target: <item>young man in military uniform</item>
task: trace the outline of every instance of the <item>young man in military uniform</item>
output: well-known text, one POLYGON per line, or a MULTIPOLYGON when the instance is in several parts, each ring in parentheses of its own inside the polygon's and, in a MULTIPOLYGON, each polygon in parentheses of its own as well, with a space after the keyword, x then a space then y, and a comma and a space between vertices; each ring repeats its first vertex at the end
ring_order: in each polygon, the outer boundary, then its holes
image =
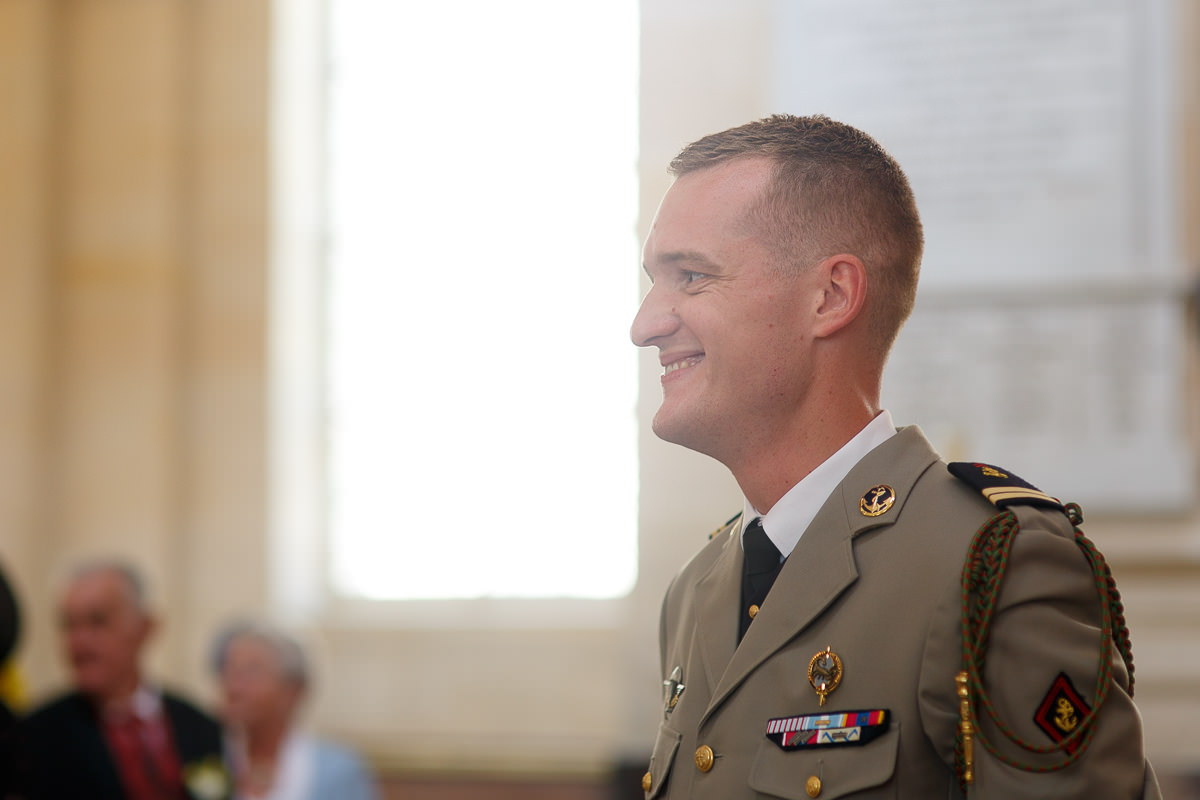
POLYGON ((1131 700, 1131 659, 1120 606, 1103 561, 1077 530, 1080 515, 1000 468, 979 464, 945 465, 916 427, 897 430, 879 403, 881 378, 888 351, 913 305, 924 237, 908 180, 895 162, 869 135, 824 117, 777 116, 703 138, 685 148, 671 164, 676 180, 663 199, 644 247, 644 267, 653 283, 632 325, 632 340, 660 352, 663 398, 652 425, 657 436, 716 458, 731 470, 745 497, 743 513, 719 530, 672 582, 661 613, 663 717, 643 787, 648 798, 974 798, 1158 798, 1158 787, 1144 755, 1140 718, 1131 700))

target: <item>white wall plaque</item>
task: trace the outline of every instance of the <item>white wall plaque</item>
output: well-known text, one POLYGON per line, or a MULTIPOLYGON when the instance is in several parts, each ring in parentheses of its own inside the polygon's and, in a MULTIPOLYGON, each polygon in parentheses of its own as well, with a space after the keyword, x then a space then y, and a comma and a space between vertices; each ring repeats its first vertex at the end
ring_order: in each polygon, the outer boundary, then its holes
POLYGON ((1050 493, 1094 511, 1176 511, 1190 505, 1195 485, 1193 458, 1183 430, 1183 267, 1178 245, 1174 176, 1170 33, 1175 0, 987 0, 778 0, 777 108, 793 113, 826 113, 869 131, 891 151, 910 175, 925 222, 927 245, 917 311, 899 341, 885 380, 884 402, 900 423, 919 422, 947 457, 1001 463, 1050 493))

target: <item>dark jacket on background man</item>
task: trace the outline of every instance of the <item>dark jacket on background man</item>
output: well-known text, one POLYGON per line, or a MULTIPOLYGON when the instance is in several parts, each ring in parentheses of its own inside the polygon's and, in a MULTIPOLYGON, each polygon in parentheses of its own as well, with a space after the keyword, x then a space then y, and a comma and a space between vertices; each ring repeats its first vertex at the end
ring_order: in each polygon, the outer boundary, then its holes
MULTIPOLYGON (((23 797, 32 800, 126 800, 116 764, 107 746, 96 710, 86 697, 77 692, 71 692, 37 709, 20 723, 18 736, 19 778, 23 797)), ((207 764, 214 769, 220 767, 222 755, 221 733, 217 722, 178 696, 163 691, 162 704, 186 785, 190 771, 200 764, 207 764)), ((208 800, 189 792, 182 796, 194 800, 208 800)))

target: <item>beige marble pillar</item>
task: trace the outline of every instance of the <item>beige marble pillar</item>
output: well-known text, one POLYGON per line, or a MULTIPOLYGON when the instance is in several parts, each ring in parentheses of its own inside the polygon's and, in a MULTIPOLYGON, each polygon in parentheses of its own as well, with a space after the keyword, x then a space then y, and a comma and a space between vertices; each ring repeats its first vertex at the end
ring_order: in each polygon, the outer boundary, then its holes
POLYGON ((179 683, 202 684, 200 656, 216 622, 238 611, 257 611, 265 598, 265 352, 266 344, 268 3, 231 0, 121 0, 117 2, 6 0, 0 4, 0 91, 4 92, 6 123, 0 132, 0 232, 0 375, 4 400, 0 412, 0 557, 13 574, 28 611, 21 659, 35 693, 61 679, 54 651, 52 580, 77 557, 127 557, 147 572, 155 605, 167 621, 151 659, 156 671, 179 683))

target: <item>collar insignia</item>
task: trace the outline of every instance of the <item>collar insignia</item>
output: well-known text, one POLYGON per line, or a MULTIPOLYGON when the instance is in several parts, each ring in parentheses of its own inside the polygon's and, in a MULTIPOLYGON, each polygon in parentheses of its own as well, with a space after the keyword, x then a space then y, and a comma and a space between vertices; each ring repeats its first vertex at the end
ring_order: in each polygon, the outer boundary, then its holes
POLYGON ((887 512, 894 504, 896 496, 892 487, 885 485, 878 485, 867 491, 860 500, 859 506, 862 514, 868 517, 877 517, 887 512))

